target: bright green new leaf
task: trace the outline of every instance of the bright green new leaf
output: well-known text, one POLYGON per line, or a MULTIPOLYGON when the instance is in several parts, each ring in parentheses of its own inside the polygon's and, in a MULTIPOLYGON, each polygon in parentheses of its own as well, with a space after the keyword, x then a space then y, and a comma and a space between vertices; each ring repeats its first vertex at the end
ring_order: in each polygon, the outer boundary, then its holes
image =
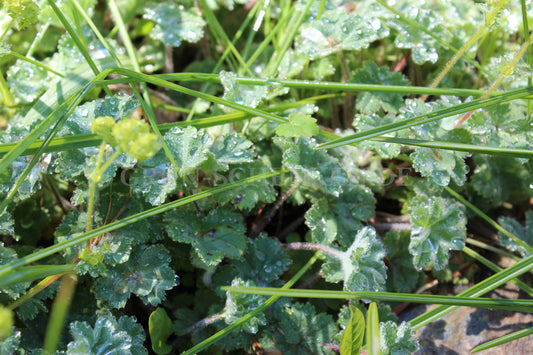
POLYGON ((380 328, 377 303, 371 302, 368 309, 367 313, 365 337, 366 343, 367 351, 369 355, 382 355, 380 344, 380 328))
POLYGON ((276 134, 280 136, 287 137, 314 136, 318 133, 318 127, 316 123, 316 119, 306 114, 300 113, 296 113, 289 116, 289 122, 281 124, 276 127, 276 134))
POLYGON ((364 339, 365 327, 365 321, 363 313, 355 306, 350 306, 351 317, 343 333, 340 344, 340 355, 359 355, 363 344, 364 339))
POLYGON ((174 332, 174 328, 171 320, 168 316, 164 308, 159 307, 150 314, 149 321, 149 332, 152 346, 152 350, 159 355, 164 355, 170 353, 172 350, 172 346, 166 343, 169 336, 174 332))

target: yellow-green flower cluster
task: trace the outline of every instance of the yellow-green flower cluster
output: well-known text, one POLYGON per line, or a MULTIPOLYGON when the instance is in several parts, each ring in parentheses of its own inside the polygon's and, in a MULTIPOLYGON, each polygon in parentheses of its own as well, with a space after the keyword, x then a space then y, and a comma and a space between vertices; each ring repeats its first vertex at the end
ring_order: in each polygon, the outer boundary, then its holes
POLYGON ((37 4, 32 0, 8 0, 6 1, 2 1, 3 8, 15 22, 19 30, 24 28, 37 22, 38 20, 39 8, 37 4))
POLYGON ((143 161, 152 157, 160 150, 161 146, 157 139, 156 135, 151 132, 147 123, 143 121, 135 119, 125 119, 118 122, 112 129, 112 135, 119 149, 138 161, 143 161))
POLYGON ((92 132, 101 138, 105 141, 113 146, 115 145, 113 141, 112 132, 112 128, 114 127, 115 123, 114 119, 108 115, 103 117, 99 117, 92 121, 91 128, 92 132))
POLYGON ((145 122, 137 119, 127 118, 115 123, 112 117, 99 117, 92 122, 92 131, 115 148, 125 153, 138 161, 143 161, 152 157, 160 150, 161 145, 158 141, 157 136, 150 131, 149 125, 145 122))

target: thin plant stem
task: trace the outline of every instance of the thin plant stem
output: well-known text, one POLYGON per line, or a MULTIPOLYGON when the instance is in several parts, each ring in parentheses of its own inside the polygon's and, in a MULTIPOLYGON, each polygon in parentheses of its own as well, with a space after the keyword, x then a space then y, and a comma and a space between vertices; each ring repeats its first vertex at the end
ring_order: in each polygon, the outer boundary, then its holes
MULTIPOLYGON (((528 42, 530 37, 528 19, 526 0, 521 0, 522 26, 523 24, 524 41, 528 42)), ((529 67, 533 69, 533 57, 531 51, 526 51, 526 61, 529 67)), ((529 98, 527 101, 527 112, 528 118, 531 114, 532 106, 532 102, 529 98)), ((528 75, 528 86, 533 86, 533 79, 528 75)))
MULTIPOLYGON (((482 27, 464 44, 446 64, 435 79, 433 81, 430 86, 431 88, 435 88, 441 81, 449 71, 455 64, 471 46, 487 33, 488 33, 488 29, 486 27, 482 27)), ((425 95, 421 96, 420 100, 425 101, 429 95, 425 94, 425 95)))
POLYGON ((35 65, 44 69, 62 78, 64 77, 64 75, 41 63, 31 59, 16 52, 11 51, 11 52, 7 53, 12 56, 35 65))
MULTIPOLYGON (((475 251, 466 246, 462 250, 462 251, 477 261, 481 263, 495 272, 499 272, 504 269, 493 263, 479 254, 475 251)), ((516 285, 522 290, 527 293, 533 298, 533 288, 532 288, 523 282, 517 279, 511 281, 516 285)))
MULTIPOLYGON (((533 41, 533 36, 525 42, 509 64, 504 67, 500 75, 487 91, 481 98, 487 97, 500 85, 505 78, 511 75, 518 61, 531 44, 533 41)), ((472 115, 474 111, 469 111, 455 124, 455 128, 458 128, 462 124, 472 115)))
POLYGON ((44 342, 43 350, 50 354, 55 353, 57 346, 63 327, 64 321, 71 303, 77 280, 75 276, 67 273, 63 278, 50 313, 50 316, 44 342))

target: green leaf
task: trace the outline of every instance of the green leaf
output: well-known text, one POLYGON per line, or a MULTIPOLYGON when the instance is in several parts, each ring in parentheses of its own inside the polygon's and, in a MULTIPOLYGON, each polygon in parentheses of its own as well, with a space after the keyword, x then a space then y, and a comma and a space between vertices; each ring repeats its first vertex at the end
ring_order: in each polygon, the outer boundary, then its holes
POLYGON ((77 321, 70 324, 70 330, 73 340, 67 344, 67 355, 74 355, 97 354, 103 353, 108 354, 122 354, 126 355, 147 354, 146 349, 142 346, 145 336, 141 325, 137 324, 135 318, 124 316, 117 321, 115 317, 108 313, 98 317, 93 328, 86 322, 81 322, 77 321))
POLYGON ((216 137, 209 149, 216 163, 216 168, 213 170, 220 171, 227 171, 230 165, 252 162, 255 155, 252 147, 253 143, 249 141, 243 136, 233 132, 232 134, 216 137))
POLYGON ((184 129, 177 127, 170 129, 164 136, 164 138, 175 159, 179 169, 180 178, 191 173, 210 157, 209 147, 212 145, 212 138, 203 130, 198 130, 195 128, 190 126, 184 129))
POLYGON ((386 269, 383 259, 386 255, 381 241, 372 227, 363 227, 356 235, 350 247, 344 252, 333 250, 325 253, 326 262, 322 267, 322 272, 323 276, 327 281, 332 282, 344 281, 344 290, 349 291, 384 291, 386 276, 386 269))
POLYGON ((394 291, 407 293, 416 291, 420 278, 424 276, 416 270, 413 265, 413 258, 409 252, 410 235, 410 231, 406 230, 390 230, 385 236, 383 240, 389 262, 389 270, 391 277, 387 280, 391 282, 394 291))
POLYGON ((224 257, 233 258, 238 258, 242 256, 246 248, 245 225, 244 227, 242 216, 227 209, 219 208, 210 211, 206 216, 189 209, 179 209, 166 213, 164 217, 168 234, 174 240, 179 242, 191 244, 194 250, 203 262, 208 265, 213 266, 221 262, 224 257))
POLYGON ((452 199, 437 197, 431 197, 427 195, 417 195, 410 199, 408 209, 412 226, 411 241, 409 245, 409 250, 413 257, 413 263, 416 269, 420 270, 426 267, 433 267, 437 270, 442 270, 448 265, 448 255, 450 250, 461 250, 464 246, 464 241, 466 237, 466 222, 464 206, 452 199))
POLYGON ((365 327, 365 322, 363 313, 355 306, 350 306, 351 317, 343 333, 340 344, 340 355, 359 355, 363 344, 364 339, 365 327))
MULTIPOLYGON (((246 295, 244 294, 227 292, 226 304, 224 309, 225 317, 225 321, 227 324, 231 324, 235 322, 258 307, 265 302, 266 298, 265 296, 251 295, 246 295)), ((258 331, 260 325, 266 325, 266 318, 264 313, 260 313, 244 323, 243 328, 246 332, 254 334, 258 331)), ((232 286, 239 286, 252 287, 257 286, 255 282, 250 280, 246 281, 236 278, 231 283, 232 286)))
POLYGON ((477 166, 471 179, 470 186, 481 195, 488 205, 495 207, 500 206, 506 201, 514 202, 523 200, 524 196, 531 195, 531 189, 529 185, 529 177, 531 174, 526 165, 518 159, 507 157, 500 157, 480 155, 475 155, 474 160, 477 166))
POLYGON ((253 241, 249 239, 246 251, 242 259, 235 260, 233 263, 238 272, 239 277, 245 280, 252 280, 259 284, 268 284, 278 280, 281 275, 288 269, 292 262, 286 251, 282 249, 279 241, 275 238, 271 238, 265 235, 262 235, 253 241))
POLYGON ((179 47, 182 41, 193 43, 197 42, 204 36, 203 28, 206 23, 200 15, 199 10, 195 7, 188 7, 187 10, 184 6, 173 1, 165 1, 145 8, 145 12, 143 17, 156 23, 149 35, 154 39, 159 40, 170 46, 179 47))
POLYGON ((276 127, 276 134, 280 136, 287 137, 313 136, 318 134, 318 127, 316 123, 316 119, 306 114, 300 113, 297 113, 289 115, 289 122, 287 123, 281 124, 276 127))
POLYGON ((172 350, 172 346, 166 343, 169 336, 174 333, 174 328, 171 320, 168 316, 164 308, 158 308, 150 314, 149 321, 149 332, 152 346, 152 350, 159 355, 164 355, 170 353, 172 350))
POLYGON ((18 330, 14 330, 7 339, 0 340, 0 353, 5 354, 17 354, 16 350, 19 350, 19 348, 21 341, 21 331, 18 330))
POLYGON ((343 186, 349 184, 346 172, 342 169, 337 160, 323 151, 318 151, 313 148, 317 145, 315 140, 304 137, 300 137, 293 143, 288 143, 284 149, 283 158, 283 163, 298 179, 302 180, 302 186, 316 193, 317 190, 334 196, 339 196, 343 189, 343 186))
POLYGON ((138 195, 142 195, 146 201, 150 203, 153 206, 158 206, 164 203, 168 195, 172 194, 176 190, 178 185, 176 172, 170 164, 162 163, 155 163, 165 161, 163 152, 160 150, 160 154, 148 161, 144 161, 140 168, 136 169, 131 176, 129 181, 133 192, 138 195), (158 165, 146 166, 147 162, 150 165, 154 163, 158 165))
POLYGON ((171 268, 169 267, 170 257, 167 250, 161 245, 144 246, 134 246, 130 257, 126 263, 119 264, 105 272, 94 284, 94 292, 98 298, 107 302, 114 307, 119 308, 123 308, 132 293, 136 294, 145 304, 158 305, 165 299, 165 292, 177 285, 176 276, 171 268))
MULTIPOLYGON (((412 50, 412 59, 415 63, 420 65, 428 62, 435 63, 439 57, 437 50, 441 47, 440 43, 428 34, 413 26, 397 18, 390 21, 391 26, 397 29, 398 33, 395 39, 395 43, 398 48, 408 48, 412 50)), ((433 33, 437 33, 441 34, 446 33, 441 25, 443 19, 439 14, 433 11, 423 9, 419 7, 410 6, 402 11, 406 17, 412 20, 433 33)))
POLYGON ((14 230, 13 225, 14 227, 14 221, 10 213, 9 213, 5 210, 1 212, 0 213, 0 234, 7 235, 12 235, 14 234, 14 230))
MULTIPOLYGON (((505 229, 529 245, 533 247, 533 211, 527 211, 525 214, 525 222, 523 226, 513 218, 503 216, 498 219, 498 223, 505 229)), ((517 251, 524 257, 531 255, 525 248, 519 245, 506 235, 499 232, 498 237, 501 245, 514 252, 517 251)))
POLYGON ((378 18, 362 16, 349 13, 343 8, 327 11, 319 19, 303 24, 300 29, 300 33, 295 40, 295 45, 296 51, 303 54, 312 60, 337 52, 345 50, 359 50, 367 47, 373 42, 381 38, 388 36, 389 31, 378 18))
POLYGON ((18 59, 17 59, 15 63, 8 68, 7 75, 7 82, 11 93, 16 103, 30 103, 37 99, 42 93, 50 87, 51 81, 48 76, 48 72, 43 68, 32 63, 18 59))
MULTIPOLYGON (((409 83, 401 73, 392 73, 385 67, 378 67, 376 63, 372 62, 366 62, 361 69, 355 71, 350 82, 362 84, 387 85, 407 86, 409 83)), ((362 92, 357 99, 357 109, 366 114, 377 112, 381 110, 385 112, 396 113, 403 105, 403 96, 398 93, 372 92, 362 92)))
POLYGON ((388 322, 380 324, 380 330, 379 330, 381 341, 381 350, 384 355, 410 355, 418 349, 418 340, 413 337, 413 332, 409 323, 403 322, 399 325, 393 322, 389 321, 388 322))
POLYGON ((272 327, 267 330, 267 334, 273 338, 277 349, 285 355, 315 354, 319 355, 328 354, 334 354, 331 350, 325 347, 324 344, 329 344, 336 333, 337 329, 335 324, 330 316, 323 313, 317 315, 313 306, 309 304, 296 303, 285 307, 279 314, 279 321, 276 327, 272 327))
MULTIPOLYGON (((268 90, 267 86, 256 86, 240 84, 236 79, 237 75, 232 72, 221 71, 219 75, 221 83, 224 88, 224 93, 223 98, 227 100, 253 108, 257 107, 268 94, 268 90)), ((224 109, 227 111, 233 111, 230 109, 224 109)))
POLYGON ((341 193, 340 197, 333 197, 319 198, 305 214, 306 224, 310 229, 312 233, 313 242, 325 245, 331 245, 336 241, 344 245, 349 246, 352 241, 350 236, 357 232, 362 226, 361 221, 369 220, 374 214, 374 208, 375 200, 370 190, 364 187, 357 185, 352 185, 341 193))
MULTIPOLYGON (((222 192, 214 196, 219 203, 230 203, 242 211, 249 211, 261 202, 270 203, 274 201, 277 195, 277 192, 274 187, 276 185, 275 178, 270 181, 265 179, 242 186, 236 191, 234 190, 222 192)), ((257 160, 251 163, 235 165, 230 170, 228 174, 222 175, 216 174, 213 179, 216 186, 255 175, 268 172, 272 170, 261 161, 257 160)))

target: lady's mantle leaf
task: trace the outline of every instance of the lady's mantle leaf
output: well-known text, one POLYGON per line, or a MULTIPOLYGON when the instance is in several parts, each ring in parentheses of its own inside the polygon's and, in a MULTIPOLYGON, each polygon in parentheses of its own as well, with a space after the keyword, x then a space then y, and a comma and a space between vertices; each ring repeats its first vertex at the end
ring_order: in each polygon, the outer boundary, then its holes
MULTIPOLYGON (((399 32, 395 39, 395 43, 398 48, 410 48, 412 51, 412 59, 417 64, 422 64, 428 61, 434 64, 438 59, 438 55, 437 50, 440 46, 439 42, 425 32, 411 26, 400 19, 391 21, 391 25, 397 28, 399 32)), ((441 25, 442 17, 433 11, 424 10, 410 5, 405 11, 407 17, 434 33, 444 34, 445 32, 441 25)))
MULTIPOLYGON (((242 211, 248 211, 255 207, 260 202, 264 202, 269 203, 274 201, 277 193, 274 188, 275 182, 263 179, 252 183, 248 183, 240 187, 238 191, 234 190, 219 193, 215 195, 216 200, 221 203, 231 203, 237 208, 242 211)), ((259 174, 271 171, 269 167, 259 160, 250 163, 237 165, 232 167, 228 174, 222 175, 216 175, 214 183, 219 186, 228 182, 232 182, 259 174)))
POLYGON ((340 344, 340 355, 359 355, 363 344, 365 329, 365 319, 363 314, 358 308, 354 306, 350 306, 351 317, 343 333, 340 344))
POLYGON ((296 39, 296 48, 297 52, 304 54, 312 60, 343 50, 359 50, 363 48, 367 48, 371 43, 381 38, 388 36, 389 32, 379 19, 350 14, 344 8, 325 12, 321 18, 301 26, 300 34, 296 39))
POLYGON ((285 355, 316 354, 316 355, 329 354, 334 353, 323 345, 330 343, 335 335, 337 328, 330 315, 322 314, 317 315, 313 306, 309 304, 296 303, 283 309, 280 316, 279 322, 277 327, 270 327, 267 331, 276 344, 276 348, 285 355))
POLYGON ((370 219, 374 214, 374 208, 375 200, 370 190, 359 185, 352 185, 338 197, 319 198, 306 213, 306 223, 312 232, 313 242, 326 245, 330 245, 336 241, 344 245, 349 246, 351 242, 351 238, 362 226, 360 222, 370 219))
POLYGON ((70 332, 73 339, 68 345, 66 354, 71 355, 100 354, 117 354, 126 355, 147 354, 146 350, 143 346, 145 335, 141 325, 137 324, 135 318, 124 316, 117 321, 110 313, 97 318, 94 328, 90 326, 87 322, 74 322, 70 324, 70 332))
MULTIPOLYGON (((303 137, 299 137, 296 142, 287 144, 286 148, 283 154, 283 164, 293 172, 302 182, 302 186, 311 190, 317 190, 337 197, 342 191, 344 186, 350 184, 346 173, 341 167, 336 159, 332 157, 322 150, 315 150, 316 140, 303 137)), ((282 144, 286 142, 279 142, 282 144)))
POLYGON ((383 291, 386 278, 386 269, 383 260, 385 256, 385 251, 382 243, 375 230, 370 227, 365 227, 357 233, 351 246, 344 252, 338 251, 338 253, 325 254, 326 258, 326 262, 322 267, 322 274, 327 281, 333 282, 344 281, 344 289, 348 291, 383 291))
POLYGON ((255 155, 252 147, 253 143, 248 140, 243 136, 235 133, 225 136, 219 136, 214 139, 213 144, 209 147, 209 151, 213 154, 213 165, 217 166, 212 170, 220 171, 224 171, 228 170, 230 164, 238 164, 252 162, 255 155))
MULTIPOLYGON (((533 246, 533 211, 527 211, 525 215, 525 224, 523 227, 519 222, 512 218, 508 217, 500 217, 498 220, 502 227, 519 238, 521 240, 528 244, 528 245, 533 246)), ((499 233, 498 237, 502 245, 512 251, 517 251, 524 257, 531 255, 525 248, 519 245, 505 234, 499 233)))
POLYGON ((197 130, 196 128, 189 126, 188 128, 182 129, 178 127, 173 128, 164 135, 164 139, 172 152, 172 154, 175 159, 179 169, 179 175, 183 176, 190 173, 210 157, 210 153, 208 149, 212 142, 212 138, 203 130, 197 130))
MULTIPOLYGON (((410 84, 401 73, 391 73, 386 67, 378 67, 376 63, 372 62, 366 62, 362 69, 357 70, 350 81, 356 83, 369 84, 406 86, 410 84)), ((357 109, 364 113, 371 113, 379 111, 381 109, 386 112, 396 113, 403 104, 403 98, 401 94, 397 93, 392 93, 364 92, 358 96, 357 105, 357 109)))
POLYGON ((120 264, 104 273, 101 278, 97 279, 94 285, 94 290, 98 298, 108 302, 114 307, 119 308, 124 307, 131 293, 136 294, 146 304, 159 305, 165 298, 164 292, 176 286, 176 276, 171 268, 169 267, 170 259, 168 252, 162 245, 143 246, 134 247, 132 251, 131 255, 127 262, 120 264))
POLYGON ((411 327, 408 323, 404 322, 398 325, 391 321, 384 323, 380 323, 381 352, 382 351, 384 355, 394 354, 392 355, 410 355, 418 349, 418 342, 416 338, 413 338, 411 327))
POLYGON ((219 208, 211 211, 207 216, 202 216, 191 210, 181 209, 170 212, 165 215, 166 228, 169 235, 175 241, 191 244, 194 249, 203 262, 209 265, 217 265, 224 257, 235 258, 239 258, 243 254, 246 247, 245 227, 241 215, 226 209, 219 208))
POLYGON ((290 114, 288 123, 281 124, 276 127, 276 133, 281 136, 288 137, 311 136, 315 136, 318 132, 318 127, 316 123, 316 119, 306 114, 300 113, 290 114))
MULTIPOLYGON (((227 324, 231 324, 237 321, 241 318, 257 308, 266 301, 266 297, 265 296, 236 293, 234 294, 228 291, 227 296, 225 310, 225 320, 227 324)), ((243 324, 243 328, 246 332, 255 334, 258 330, 259 325, 263 325, 266 324, 266 318, 263 312, 243 324)), ((232 281, 231 286, 236 287, 253 287, 257 286, 255 282, 251 281, 243 281, 237 278, 232 281)))
POLYGON ((197 8, 193 8, 185 9, 184 6, 173 1, 166 1, 146 8, 144 18, 154 21, 156 24, 150 33, 150 37, 161 41, 167 45, 177 47, 184 41, 195 43, 199 41, 204 35, 203 29, 205 22, 200 15, 197 8))
POLYGON ((387 281, 392 284, 393 289, 398 292, 404 292, 406 293, 415 291, 416 288, 421 276, 413 266, 413 259, 409 252, 408 248, 410 241, 410 230, 392 230, 388 232, 383 240, 387 253, 387 257, 389 261, 389 271, 391 276, 387 281))
POLYGON ((424 195, 417 195, 409 200, 409 205, 408 209, 412 225, 411 241, 409 245, 409 250, 413 257, 413 264, 417 270, 432 266, 437 270, 443 270, 448 263, 448 256, 449 250, 461 250, 464 246, 464 241, 466 237, 466 219, 464 216, 464 206, 451 199, 424 195))
POLYGON ((166 343, 168 337, 174 332, 174 328, 172 322, 168 316, 164 308, 158 308, 152 312, 149 318, 149 332, 151 340, 152 349, 156 354, 161 355, 169 354, 172 350, 172 346, 166 343))
POLYGON ((244 279, 250 279, 255 281, 259 284, 268 284, 278 280, 280 275, 284 273, 289 267, 292 262, 288 256, 286 251, 282 249, 278 240, 261 234, 255 241, 248 240, 249 245, 243 258, 232 262, 237 270, 240 277, 244 279))

